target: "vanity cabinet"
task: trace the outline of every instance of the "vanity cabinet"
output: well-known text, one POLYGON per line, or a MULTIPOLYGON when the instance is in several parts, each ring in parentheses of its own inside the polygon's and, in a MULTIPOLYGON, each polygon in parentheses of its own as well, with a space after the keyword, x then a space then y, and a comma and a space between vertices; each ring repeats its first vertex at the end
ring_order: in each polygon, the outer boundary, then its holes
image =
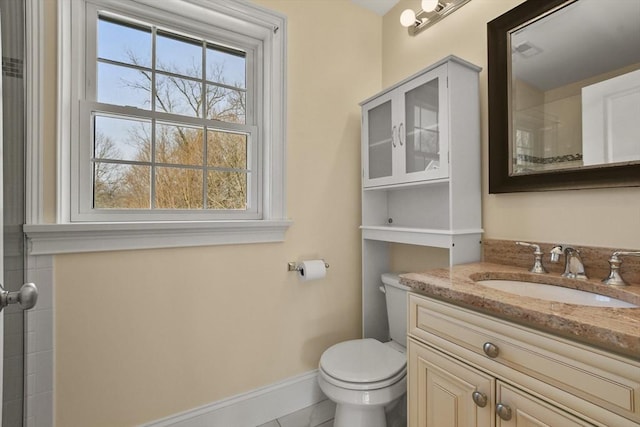
POLYGON ((490 427, 494 425, 501 427, 584 427, 593 426, 552 405, 495 378, 483 372, 416 341, 409 340, 408 360, 410 375, 408 385, 410 396, 411 427, 438 427, 442 426, 461 427, 490 427))
POLYGON ((570 427, 575 426, 601 426, 631 427, 640 425, 640 361, 590 347, 443 302, 411 293, 409 297, 408 358, 409 427, 438 427, 444 425, 459 427, 482 426, 510 427, 531 426, 570 427))
POLYGON ((481 253, 481 165, 479 79, 480 68, 454 56, 449 56, 361 103, 362 111, 362 211, 363 325, 363 336, 384 341, 389 339, 384 296, 379 290, 381 273, 391 271, 392 244, 423 246, 448 250, 448 266, 479 261, 481 253))

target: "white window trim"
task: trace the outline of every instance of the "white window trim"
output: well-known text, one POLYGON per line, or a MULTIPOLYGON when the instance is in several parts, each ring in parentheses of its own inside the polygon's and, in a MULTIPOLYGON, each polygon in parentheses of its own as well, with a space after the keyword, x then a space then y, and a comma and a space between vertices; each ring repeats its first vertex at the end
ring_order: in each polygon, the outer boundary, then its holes
MULTIPOLYGON (((263 109, 264 115, 262 164, 263 170, 262 195, 262 220, 179 221, 100 223, 89 222, 71 223, 71 137, 79 129, 71 127, 72 99, 72 84, 79 84, 72 79, 73 61, 71 45, 72 25, 78 25, 71 12, 73 1, 58 1, 58 74, 57 137, 57 216, 55 224, 44 224, 43 213, 43 117, 41 105, 44 76, 44 53, 43 26, 27 28, 28 86, 33 89, 27 94, 27 119, 33 129, 27 139, 27 222, 23 229, 27 235, 31 254, 43 254, 227 244, 276 242, 284 240, 284 234, 292 222, 286 218, 285 175, 286 143, 286 17, 241 0, 175 0, 159 2, 155 0, 100 0, 114 6, 140 7, 153 6, 161 13, 169 13, 170 9, 178 7, 185 18, 207 24, 211 22, 227 30, 243 32, 264 40, 264 92, 263 109)), ((40 19, 33 20, 34 24, 43 18, 45 0, 28 0, 27 10, 40 19)))

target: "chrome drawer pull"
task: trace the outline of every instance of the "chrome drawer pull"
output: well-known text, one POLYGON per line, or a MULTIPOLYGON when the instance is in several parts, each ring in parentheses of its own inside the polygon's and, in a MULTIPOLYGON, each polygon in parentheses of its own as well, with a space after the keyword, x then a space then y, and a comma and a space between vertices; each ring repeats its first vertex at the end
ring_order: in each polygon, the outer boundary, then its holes
POLYGON ((482 408, 486 406, 488 400, 486 394, 476 391, 472 393, 472 398, 474 402, 477 406, 482 408))
POLYGON ((512 411, 510 407, 506 405, 500 403, 496 405, 496 412, 499 417, 503 420, 507 421, 511 419, 512 417, 512 411))
POLYGON ((494 358, 498 356, 499 352, 499 350, 497 346, 492 343, 488 342, 485 342, 483 346, 483 350, 485 354, 489 357, 494 358))

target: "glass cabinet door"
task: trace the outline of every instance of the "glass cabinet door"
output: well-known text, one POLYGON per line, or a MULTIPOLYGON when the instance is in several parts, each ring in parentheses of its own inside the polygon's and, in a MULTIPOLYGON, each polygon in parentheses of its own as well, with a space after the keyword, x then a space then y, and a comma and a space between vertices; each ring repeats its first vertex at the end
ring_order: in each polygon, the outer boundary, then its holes
POLYGON ((419 171, 436 169, 440 169, 440 157, 438 121, 438 81, 436 79, 409 91, 405 94, 406 152, 406 172, 411 173, 419 171))
POLYGON ((432 73, 428 73, 403 91, 403 104, 404 108, 403 121, 399 126, 400 144, 404 144, 404 166, 403 170, 409 181, 440 178, 448 176, 448 156, 446 108, 446 76, 441 69, 437 69, 432 73))
POLYGON ((366 111, 367 151, 365 154, 367 157, 365 176, 365 181, 385 181, 384 178, 390 178, 393 173, 393 145, 392 102, 389 98, 388 100, 366 111))

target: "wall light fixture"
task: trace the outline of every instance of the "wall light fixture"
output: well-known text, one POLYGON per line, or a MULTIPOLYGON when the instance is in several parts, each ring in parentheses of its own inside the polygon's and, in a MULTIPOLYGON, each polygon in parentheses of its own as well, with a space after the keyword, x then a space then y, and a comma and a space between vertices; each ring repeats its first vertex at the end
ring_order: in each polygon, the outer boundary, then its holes
POLYGON ((408 28, 409 34, 413 36, 439 21, 470 1, 471 0, 422 0, 421 5, 422 9, 416 13, 411 9, 407 9, 402 12, 400 18, 401 25, 408 28))

